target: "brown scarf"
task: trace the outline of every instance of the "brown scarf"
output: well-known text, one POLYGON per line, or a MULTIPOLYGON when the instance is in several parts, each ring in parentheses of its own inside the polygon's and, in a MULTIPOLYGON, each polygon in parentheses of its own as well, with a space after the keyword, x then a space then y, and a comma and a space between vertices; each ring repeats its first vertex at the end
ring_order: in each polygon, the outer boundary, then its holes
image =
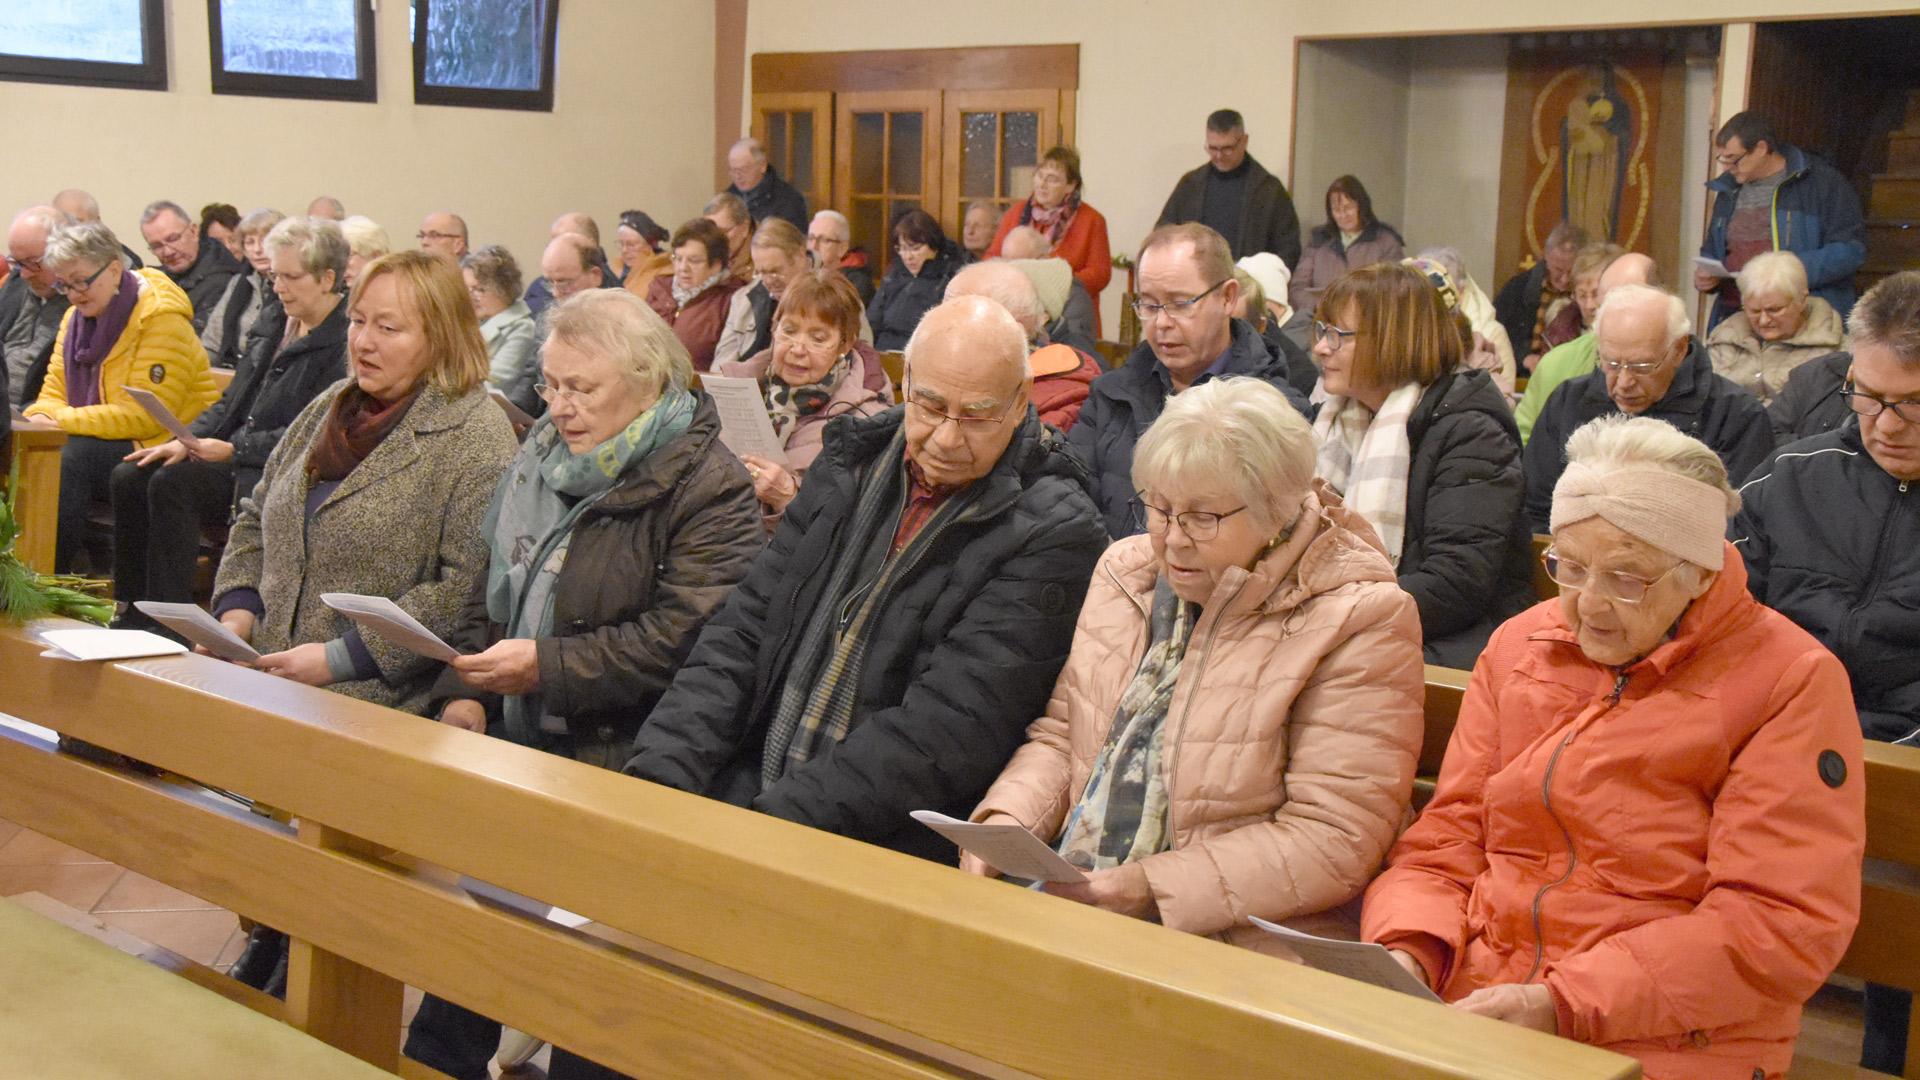
POLYGON ((353 384, 347 387, 334 402, 309 452, 306 468, 310 481, 331 482, 342 480, 379 445, 406 414, 420 392, 420 386, 401 399, 385 405, 353 384))

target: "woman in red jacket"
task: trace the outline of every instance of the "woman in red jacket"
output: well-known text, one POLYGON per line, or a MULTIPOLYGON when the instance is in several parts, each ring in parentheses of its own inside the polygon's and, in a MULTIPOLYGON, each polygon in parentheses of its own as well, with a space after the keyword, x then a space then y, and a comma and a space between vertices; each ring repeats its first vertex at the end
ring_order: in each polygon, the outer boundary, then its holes
POLYGON ((999 257, 1005 236, 1020 225, 1032 225, 1050 240, 1052 256, 1068 261, 1076 278, 1093 299, 1095 308, 1095 334, 1100 334, 1099 297, 1112 277, 1112 261, 1105 219, 1096 209, 1082 202, 1082 181, 1079 154, 1069 147, 1055 146, 1043 155, 1033 175, 1031 196, 1007 210, 985 255, 988 259, 999 257))
POLYGON ((1750 596, 1740 555, 1724 538, 1725 515, 1739 504, 1713 451, 1657 420, 1616 416, 1590 422, 1568 441, 1569 466, 1555 488, 1547 566, 1562 594, 1507 621, 1476 664, 1431 805, 1399 842, 1365 898, 1362 931, 1457 1007, 1638 1057, 1648 1077, 1742 1080, 1783 1075, 1790 1063, 1802 1005, 1839 963, 1858 920, 1864 832, 1862 745, 1845 670, 1815 639, 1750 596))

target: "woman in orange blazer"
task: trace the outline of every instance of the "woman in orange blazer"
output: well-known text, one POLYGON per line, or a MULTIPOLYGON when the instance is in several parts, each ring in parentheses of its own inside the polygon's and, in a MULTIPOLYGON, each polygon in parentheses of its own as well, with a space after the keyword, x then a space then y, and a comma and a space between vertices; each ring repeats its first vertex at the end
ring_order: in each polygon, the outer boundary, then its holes
POLYGON ((1055 146, 1044 154, 1035 170, 1031 196, 1007 210, 985 255, 989 258, 1001 257, 1004 239, 1018 226, 1032 226, 1050 241, 1050 255, 1068 261, 1075 277, 1094 300, 1096 336, 1100 331, 1099 296, 1112 277, 1112 260, 1105 218, 1081 198, 1082 181, 1079 154, 1069 147, 1055 146))

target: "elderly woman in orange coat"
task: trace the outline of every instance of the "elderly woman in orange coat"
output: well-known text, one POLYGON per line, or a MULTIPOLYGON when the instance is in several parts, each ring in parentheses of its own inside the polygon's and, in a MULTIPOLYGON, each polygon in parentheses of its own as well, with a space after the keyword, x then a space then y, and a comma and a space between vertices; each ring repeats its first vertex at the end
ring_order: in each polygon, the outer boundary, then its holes
POLYGON ((1858 918, 1864 831, 1862 743, 1844 668, 1817 640, 1750 596, 1740 555, 1724 540, 1726 516, 1739 503, 1716 453, 1661 421, 1617 416, 1589 422, 1568 440, 1569 465, 1555 489, 1547 567, 1563 592, 1502 625, 1475 667, 1431 805, 1402 839, 1364 901, 1363 932, 1457 1007, 1638 1057, 1648 1077, 1742 1080, 1783 1075, 1791 1058, 1803 1004, 1840 962, 1858 918))
MULTIPOLYGON (((1137 446, 1133 468, 1146 532, 1113 544, 1096 569, 1068 658, 1047 709, 972 816, 977 821, 1020 824, 1090 871, 1089 883, 1045 887, 1057 895, 1283 955, 1277 939, 1250 925, 1249 916, 1291 921, 1304 930, 1352 935, 1351 917, 1334 910, 1361 895, 1403 822, 1422 733, 1422 663, 1417 612, 1363 518, 1340 507, 1336 495, 1311 480, 1315 455, 1310 428, 1279 391, 1259 379, 1233 378, 1204 383, 1174 397, 1137 446)), ((969 855, 961 865, 979 874, 993 871, 969 855)))
POLYGON ((1003 217, 985 257, 998 258, 1007 235, 1022 224, 1033 227, 1048 238, 1051 256, 1065 260, 1094 302, 1094 333, 1100 334, 1099 297, 1111 280, 1113 268, 1106 220, 1097 210, 1082 201, 1082 180, 1079 154, 1070 147, 1054 146, 1045 153, 1034 170, 1030 197, 1013 205, 1003 217))

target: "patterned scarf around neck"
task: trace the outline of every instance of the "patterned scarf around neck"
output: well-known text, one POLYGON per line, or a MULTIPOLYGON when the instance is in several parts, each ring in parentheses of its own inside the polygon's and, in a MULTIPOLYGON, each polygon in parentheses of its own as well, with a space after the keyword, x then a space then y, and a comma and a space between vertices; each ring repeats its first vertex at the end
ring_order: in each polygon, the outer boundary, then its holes
MULTIPOLYGON (((616 436, 581 454, 571 452, 549 416, 541 419, 498 484, 481 528, 489 543, 486 598, 489 619, 505 627, 504 638, 538 639, 551 634, 554 587, 565 561, 574 525, 583 513, 612 490, 633 466, 690 428, 697 400, 690 392, 668 388, 656 404, 639 415, 616 436)), ((509 739, 531 743, 536 725, 564 730, 564 721, 549 725, 535 695, 506 695, 502 707, 509 739)))
POLYGON ((688 304, 724 279, 730 271, 730 266, 722 265, 712 276, 690 289, 683 289, 676 280, 670 281, 671 292, 677 308, 684 309, 688 304))
POLYGON ((1059 853, 1074 865, 1090 870, 1106 869, 1138 860, 1168 848, 1169 796, 1161 763, 1167 715, 1199 608, 1175 595, 1163 574, 1156 582, 1150 625, 1150 643, 1117 707, 1104 748, 1094 764, 1087 785, 1069 815, 1058 844, 1059 853))
POLYGON ((1365 518, 1378 534, 1390 561, 1397 567, 1404 544, 1408 482, 1411 463, 1410 438, 1406 427, 1424 389, 1411 381, 1388 394, 1378 413, 1371 413, 1362 402, 1342 396, 1328 397, 1312 427, 1317 445, 1317 474, 1344 497, 1347 506, 1365 518))
POLYGON ((1031 197, 1026 201, 1020 224, 1029 225, 1047 236, 1051 249, 1058 246, 1064 237, 1081 202, 1077 189, 1057 206, 1049 210, 1040 208, 1031 197))
POLYGON ((424 383, 417 385, 406 397, 384 404, 360 388, 357 383, 350 383, 335 400, 314 440, 307 459, 306 470, 311 482, 332 482, 342 480, 382 442, 407 413, 423 389, 424 383))
POLYGON ((796 426, 799 418, 816 415, 827 407, 840 384, 850 370, 852 355, 850 351, 838 359, 820 380, 796 386, 790 385, 769 367, 765 396, 775 434, 784 441, 796 426))

